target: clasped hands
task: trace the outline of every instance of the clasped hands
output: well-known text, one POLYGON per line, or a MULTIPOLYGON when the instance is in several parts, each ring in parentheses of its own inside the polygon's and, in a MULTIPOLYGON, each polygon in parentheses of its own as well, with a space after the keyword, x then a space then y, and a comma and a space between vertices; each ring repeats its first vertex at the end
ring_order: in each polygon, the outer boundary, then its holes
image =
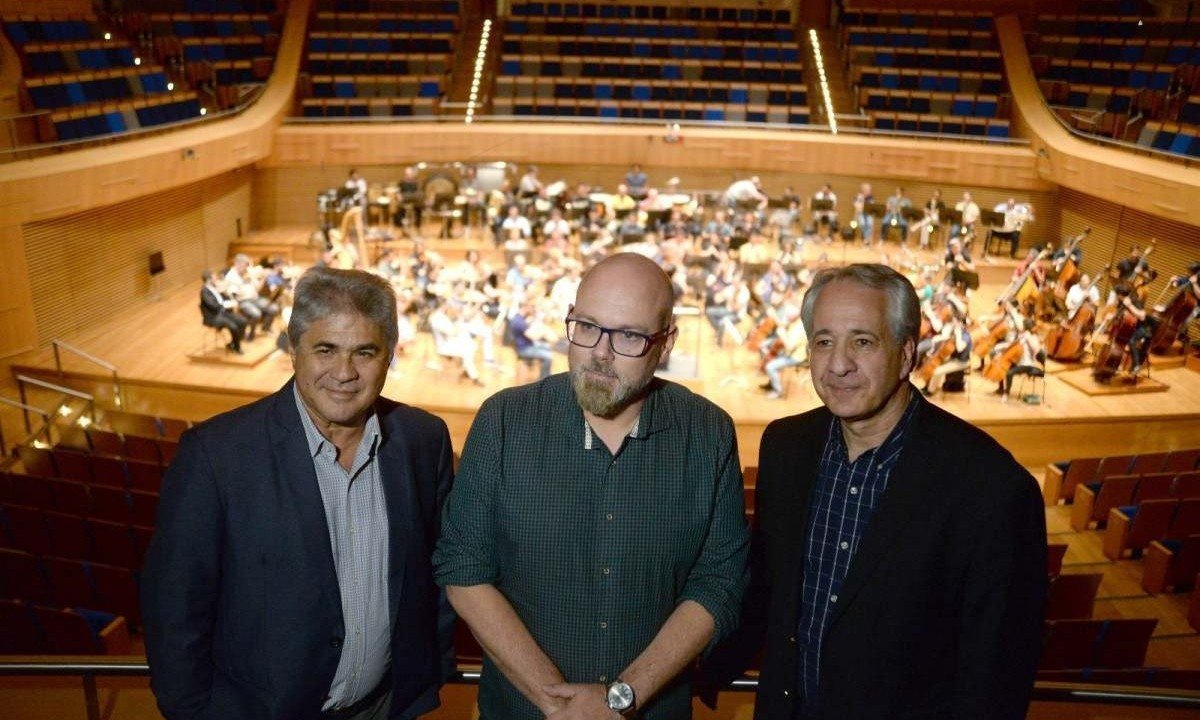
POLYGON ((607 686, 600 684, 566 683, 558 683, 542 687, 546 694, 558 702, 546 715, 546 720, 620 720, 622 716, 607 706, 607 686))

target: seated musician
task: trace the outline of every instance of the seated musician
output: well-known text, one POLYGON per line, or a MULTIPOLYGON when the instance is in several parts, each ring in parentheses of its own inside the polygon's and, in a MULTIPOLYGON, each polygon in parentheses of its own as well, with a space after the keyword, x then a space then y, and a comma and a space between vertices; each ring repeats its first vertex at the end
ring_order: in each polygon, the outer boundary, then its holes
MULTIPOLYGON (((953 342, 953 348, 950 357, 934 368, 928 381, 922 389, 924 396, 932 396, 941 389, 950 375, 961 373, 969 369, 973 345, 973 341, 969 329, 956 311, 950 321, 943 324, 941 332, 934 336, 927 352, 936 354, 945 342, 953 342)), ((920 367, 922 360, 918 359, 917 367, 920 367)))
POLYGON ((517 187, 517 195, 518 199, 523 201, 530 200, 542 194, 544 186, 538 177, 538 168, 534 165, 530 165, 527 169, 526 173, 520 177, 517 187))
POLYGON ((1066 316, 1067 321, 1072 320, 1079 309, 1085 302, 1089 302, 1098 307, 1100 302, 1099 291, 1089 275, 1085 273, 1080 278, 1079 282, 1072 286, 1067 292, 1065 300, 1066 316))
POLYGON ((963 244, 969 247, 975 236, 975 226, 981 215, 981 211, 977 203, 973 200, 970 191, 963 193, 962 200, 955 204, 955 210, 961 213, 962 219, 960 223, 951 226, 951 236, 964 238, 963 244))
POLYGON ((923 206, 924 216, 909 228, 910 233, 920 233, 919 247, 923 249, 929 247, 931 234, 940 227, 940 218, 945 209, 945 204, 942 200, 942 195, 940 189, 935 189, 931 198, 923 206))
POLYGON ((458 189, 466 201, 464 223, 469 226, 473 226, 477 223, 481 226, 486 225, 487 209, 487 195, 480 186, 476 167, 468 164, 463 170, 458 189))
POLYGON ((797 306, 790 302, 782 305, 776 315, 780 324, 773 341, 763 343, 764 361, 763 369, 769 380, 760 387, 767 392, 767 399, 778 399, 782 397, 782 374, 787 368, 798 366, 807 367, 807 335, 797 306))
POLYGON ((961 290, 966 290, 964 285, 965 281, 959 273, 974 273, 976 268, 970 254, 964 247, 961 238, 953 235, 948 242, 947 250, 943 258, 943 264, 948 270, 956 285, 959 285, 961 290))
POLYGON ((1025 203, 1019 203, 1012 196, 1005 201, 995 206, 994 211, 1004 215, 1004 223, 1001 231, 1011 237, 1010 250, 1010 258, 1015 258, 1020 244, 1020 236, 1025 224, 1033 221, 1033 212, 1031 206, 1025 203))
POLYGON ((881 235, 886 236, 887 228, 893 225, 899 227, 902 242, 907 238, 908 230, 908 221, 903 212, 905 208, 911 207, 911 201, 904 194, 903 187, 897 187, 893 195, 887 198, 885 214, 882 219, 882 226, 881 235))
MULTIPOLYGON (((1019 343, 1021 347, 1021 358, 1007 372, 1001 381, 996 393, 1002 396, 1002 400, 1007 401, 1012 385, 1013 378, 1018 375, 1044 376, 1045 354, 1040 337, 1034 331, 1037 323, 1033 320, 1026 318, 1023 322, 1022 328, 1014 342, 1019 343)), ((1010 345, 1004 345, 1000 351, 1006 350, 1010 345)))
POLYGON ((553 357, 550 339, 544 328, 545 324, 534 301, 526 300, 521 303, 519 311, 513 314, 508 321, 509 333, 519 359, 539 362, 539 380, 550 376, 553 357))
POLYGON ((519 239, 529 241, 532 234, 532 227, 527 217, 521 214, 520 208, 514 203, 508 207, 506 215, 500 225, 500 231, 502 242, 519 239))
POLYGON ((461 310, 455 302, 447 300, 439 304, 429 316, 429 324, 434 340, 437 356, 458 359, 461 363, 464 376, 477 385, 484 385, 475 362, 476 342, 461 319, 461 310))
POLYGON ((866 206, 874 202, 873 192, 870 183, 862 183, 853 203, 855 214, 855 219, 861 232, 862 241, 865 246, 869 246, 874 241, 874 216, 867 212, 866 206))
POLYGON ((747 179, 734 181, 726 190, 724 194, 724 203, 731 210, 738 211, 753 210, 757 212, 765 209, 769 201, 767 196, 763 191, 759 176, 753 176, 747 179))
POLYGON ((1137 325, 1128 342, 1127 348, 1131 361, 1130 375, 1136 379, 1148 358, 1148 354, 1150 343, 1156 324, 1156 319, 1145 309, 1144 302, 1130 286, 1122 284, 1118 286, 1113 290, 1117 297, 1117 303, 1118 311, 1123 310, 1137 319, 1137 325))
POLYGON ((563 216, 562 210, 557 207, 553 207, 548 218, 541 228, 541 237, 544 239, 549 238, 556 233, 560 234, 564 238, 569 237, 571 233, 571 228, 570 224, 563 216))
POLYGON ((249 330, 246 340, 255 339, 256 330, 260 329, 265 333, 269 333, 275 319, 280 313, 280 306, 261 296, 258 289, 262 278, 257 273, 261 268, 253 267, 249 257, 239 252, 235 257, 233 265, 226 274, 224 280, 225 291, 238 303, 238 311, 248 320, 249 330))
POLYGON ((1200 318, 1200 262, 1194 262, 1188 266, 1187 275, 1172 277, 1168 285, 1173 288, 1187 288, 1192 294, 1196 304, 1189 315, 1180 325, 1177 338, 1187 347, 1189 343, 1188 331, 1191 324, 1200 318))
POLYGON ((741 278, 737 263, 731 260, 725 260, 720 263, 716 270, 706 278, 705 295, 705 313, 716 334, 716 345, 722 348, 724 336, 727 331, 733 331, 737 346, 742 342, 741 335, 736 326, 749 303, 750 295, 749 289, 741 278))
POLYGON ((616 193, 612 195, 609 201, 609 215, 613 216, 614 221, 619 221, 625 214, 634 212, 637 207, 637 200, 631 195, 627 186, 623 183, 618 185, 616 193))
POLYGON ((229 331, 232 340, 225 346, 229 351, 238 354, 242 354, 241 344, 248 321, 236 312, 237 302, 224 294, 217 276, 209 268, 202 271, 203 284, 200 295, 200 306, 204 326, 219 328, 223 328, 229 331))
POLYGON ((838 213, 837 209, 837 196, 830 184, 827 183, 811 197, 813 201, 827 201, 831 204, 828 210, 813 210, 812 215, 813 232, 818 235, 823 242, 829 242, 831 234, 837 230, 838 213), (826 231, 821 232, 823 225, 826 231))
POLYGON ((631 165, 630 169, 625 176, 625 184, 628 188, 631 195, 636 198, 644 198, 647 192, 648 180, 648 176, 642 169, 640 165, 635 163, 631 165))
POLYGON ((409 166, 404 169, 401 180, 397 183, 400 200, 397 209, 398 216, 395 220, 397 224, 411 223, 414 230, 419 234, 423 216, 424 199, 421 195, 417 167, 409 166))

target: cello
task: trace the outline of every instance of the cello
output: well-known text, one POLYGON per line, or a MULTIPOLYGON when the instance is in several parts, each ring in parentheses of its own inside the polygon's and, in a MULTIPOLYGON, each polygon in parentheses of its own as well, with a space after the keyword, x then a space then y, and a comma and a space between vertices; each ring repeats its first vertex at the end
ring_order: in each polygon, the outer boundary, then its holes
POLYGON ((1151 338, 1150 347, 1151 352, 1163 354, 1169 351, 1174 344, 1176 338, 1197 306, 1198 302, 1193 286, 1194 282, 1200 281, 1200 267, 1194 266, 1188 269, 1193 271, 1189 276, 1182 278, 1182 283, 1171 301, 1164 306, 1155 306, 1155 315, 1159 322, 1151 338))
POLYGON ((1069 322, 1061 323, 1050 330, 1045 340, 1047 356, 1058 361, 1076 362, 1083 356, 1088 336, 1093 332, 1097 310, 1096 306, 1089 301, 1081 305, 1069 322))

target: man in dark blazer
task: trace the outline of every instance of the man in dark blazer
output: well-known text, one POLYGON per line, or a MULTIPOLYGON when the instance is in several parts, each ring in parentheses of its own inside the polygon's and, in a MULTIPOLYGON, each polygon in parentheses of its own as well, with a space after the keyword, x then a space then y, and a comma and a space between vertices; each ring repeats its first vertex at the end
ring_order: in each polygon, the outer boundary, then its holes
POLYGON ((202 321, 205 326, 226 329, 230 332, 231 340, 226 346, 231 352, 242 354, 241 344, 248 321, 236 313, 237 303, 223 294, 211 269, 205 269, 202 273, 203 283, 200 294, 200 308, 202 315, 202 321))
POLYGON ((452 451, 445 423, 426 412, 379 398, 396 338, 396 302, 388 283, 363 272, 311 269, 297 284, 289 330, 295 375, 281 390, 262 400, 207 421, 186 433, 164 483, 156 529, 142 577, 142 602, 152 686, 164 716, 174 718, 359 720, 415 717, 438 706, 438 689, 453 664, 450 641, 453 616, 433 581, 430 559, 439 531, 441 505, 452 483, 452 451))
POLYGON ((770 423, 761 443, 751 577, 742 643, 714 661, 745 661, 760 647, 763 653, 755 716, 758 720, 905 718, 1024 718, 1039 657, 1046 583, 1046 543, 1044 514, 1036 482, 991 437, 926 401, 908 382, 919 324, 919 306, 911 284, 897 273, 881 265, 856 265, 820 273, 804 299, 802 315, 809 337, 813 384, 825 407, 770 423))

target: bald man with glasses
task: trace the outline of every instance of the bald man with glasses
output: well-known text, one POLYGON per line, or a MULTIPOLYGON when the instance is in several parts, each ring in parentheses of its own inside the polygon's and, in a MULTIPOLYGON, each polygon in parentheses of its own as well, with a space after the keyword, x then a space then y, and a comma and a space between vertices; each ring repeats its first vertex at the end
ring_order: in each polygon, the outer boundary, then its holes
POLYGON ((641 717, 647 720, 690 718, 690 687, 686 669, 697 656, 734 629, 746 583, 747 529, 743 509, 740 466, 732 423, 727 413, 681 386, 653 377, 675 341, 670 280, 655 263, 639 255, 621 254, 602 261, 585 276, 566 320, 570 372, 498 393, 482 405, 469 435, 434 559, 436 579, 486 651, 478 701, 483 720, 641 717))

